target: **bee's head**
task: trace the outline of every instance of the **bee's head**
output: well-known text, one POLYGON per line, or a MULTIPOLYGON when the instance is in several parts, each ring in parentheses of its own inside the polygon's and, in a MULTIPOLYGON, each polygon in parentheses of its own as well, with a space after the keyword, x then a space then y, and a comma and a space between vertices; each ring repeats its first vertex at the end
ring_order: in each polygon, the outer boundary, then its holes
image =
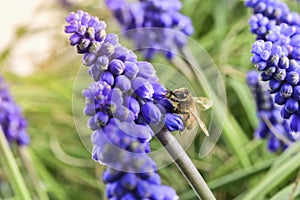
POLYGON ((172 92, 175 98, 179 101, 183 101, 187 100, 188 96, 189 96, 189 92, 187 88, 180 88, 178 89, 177 89, 172 92))

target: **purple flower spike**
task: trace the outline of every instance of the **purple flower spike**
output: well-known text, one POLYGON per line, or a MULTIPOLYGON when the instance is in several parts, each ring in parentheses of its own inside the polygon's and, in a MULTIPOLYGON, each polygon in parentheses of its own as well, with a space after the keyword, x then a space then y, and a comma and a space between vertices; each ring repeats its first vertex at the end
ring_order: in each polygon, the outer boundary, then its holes
MULTIPOLYGON (((146 171, 142 173, 121 172, 121 171, 109 168, 103 173, 103 181, 107 184, 106 193, 108 199, 131 197, 138 198, 146 194, 148 197, 157 195, 158 191, 160 196, 165 199, 169 197, 173 199, 177 196, 174 190, 166 186, 162 186, 158 175, 155 170, 155 166, 151 160, 143 154, 146 148, 145 143, 141 143, 141 140, 136 140, 135 136, 140 135, 138 132, 147 130, 143 128, 135 127, 137 125, 122 123, 121 127, 117 127, 120 122, 114 120, 104 128, 102 133, 100 132, 94 132, 92 140, 95 145, 93 156, 95 156, 96 160, 107 163, 114 163, 115 159, 119 159, 119 164, 126 165, 126 169, 130 171, 133 170, 146 171), (130 152, 122 151, 118 148, 116 148, 112 145, 122 146, 122 148, 138 153, 139 154, 130 154, 130 152), (104 144, 106 151, 99 151, 104 144), (144 194, 140 193, 143 188, 144 194), (151 187, 156 188, 156 190, 152 190, 151 187), (163 187, 163 191, 159 189, 163 187), (147 184, 148 187, 144 188, 147 184)), ((142 141, 146 142, 149 140, 144 140, 142 141)))
POLYGON ((185 45, 187 41, 187 37, 193 34, 194 29, 190 18, 183 15, 179 12, 182 6, 180 0, 166 0, 162 1, 152 0, 147 1, 141 0, 135 3, 132 3, 125 0, 106 0, 106 4, 113 13, 116 18, 125 31, 130 31, 125 33, 127 37, 134 41, 135 47, 142 52, 147 60, 151 60, 158 51, 164 53, 167 58, 171 59, 176 52, 185 45), (154 27, 160 29, 150 29, 154 27))
POLYGON ((30 141, 29 137, 26 130, 27 128, 27 123, 25 119, 22 114, 21 110, 18 106, 14 101, 10 94, 7 86, 2 77, 0 77, 0 124, 3 132, 9 144, 15 142, 19 145, 21 146, 25 145, 29 145, 30 141))
MULTIPOLYGON (((83 64, 88 67, 89 74, 94 80, 87 89, 83 89, 83 95, 86 100, 84 114, 91 117, 88 122, 88 126, 93 132, 91 139, 93 146, 92 158, 99 163, 107 165, 108 169, 103 175, 103 181, 107 184, 106 191, 106 195, 108 199, 135 199, 144 198, 177 199, 177 195, 173 189, 162 185, 156 170, 156 166, 154 162, 148 155, 150 151, 150 141, 154 134, 153 130, 150 128, 150 124, 157 124, 161 122, 165 122, 164 126, 172 131, 181 130, 184 128, 182 120, 179 116, 172 114, 172 104, 166 97, 166 90, 158 81, 158 77, 154 68, 150 63, 143 61, 137 61, 137 57, 135 53, 120 44, 117 35, 113 34, 105 34, 105 23, 92 16, 82 11, 75 12, 71 13, 67 18, 68 26, 66 26, 66 32, 71 34, 71 44, 77 47, 78 53, 84 53, 82 60, 83 64)), ((121 5, 115 5, 111 2, 110 6, 115 9, 119 9, 121 5)), ((185 31, 189 31, 189 27, 185 27, 185 31)), ((167 17, 163 23, 168 23, 167 17)), ((163 6, 169 7, 169 3, 163 6)), ((124 1, 117 1, 121 4, 124 1)), ((161 2, 157 2, 157 7, 161 2)))
MULTIPOLYGON (((131 96, 134 93, 140 108, 145 103, 149 101, 152 102, 158 100, 163 100, 159 102, 155 102, 163 112, 170 112, 172 111, 167 104, 161 104, 165 98, 166 89, 160 84, 154 68, 149 62, 137 61, 137 56, 131 51, 119 44, 118 37, 114 34, 106 34, 104 38, 98 41, 98 46, 92 51, 88 49, 83 58, 83 62, 89 69, 89 73, 98 84, 89 87, 95 88, 99 87, 99 83, 108 85, 106 87, 118 92, 112 96, 110 93, 99 95, 97 92, 98 89, 89 89, 91 90, 95 90, 90 97, 85 96, 88 98, 85 110, 85 113, 90 116, 94 115, 99 111, 106 113, 111 118, 117 110, 117 115, 124 120, 124 117, 127 116, 126 120, 133 120, 138 118, 139 113, 134 109, 127 115, 124 109, 122 109, 122 105, 127 96, 131 96), (105 97, 106 95, 107 99, 101 100, 101 97, 105 97), (91 100, 97 96, 97 101, 91 100), (165 106, 168 106, 162 110, 161 108, 165 106), (123 97, 122 92, 126 93, 123 97), (119 90, 114 90, 114 88, 118 88, 119 90)), ((95 25, 106 23, 99 21, 99 24, 96 17, 88 17, 82 10, 77 13, 71 13, 67 21, 70 23, 75 20, 77 24, 84 23, 87 31, 91 26, 91 31, 95 25), (78 14, 78 18, 73 16, 78 14), (78 22, 79 18, 83 20, 79 21, 78 22)), ((89 123, 91 128, 94 123, 89 123)), ((88 39, 88 37, 81 40, 84 41, 88 39)), ((96 33, 95 35, 95 40, 97 40, 96 33)), ((105 26, 100 27, 105 28, 105 26)))
POLYGON ((246 6, 252 8, 254 13, 249 22, 251 28, 251 32, 257 36, 257 41, 255 41, 252 47, 252 51, 253 55, 251 61, 257 70, 262 72, 261 77, 262 80, 268 83, 270 93, 274 94, 274 103, 282 107, 279 107, 282 118, 289 120, 285 123, 288 123, 290 127, 295 127, 295 123, 291 124, 296 121, 290 118, 300 113, 300 109, 299 105, 300 101, 300 88, 299 90, 300 70, 299 64, 300 56, 300 44, 299 46, 300 36, 299 28, 300 22, 300 15, 297 13, 291 12, 286 4, 282 2, 265 0, 258 1, 254 0, 246 0, 246 6))

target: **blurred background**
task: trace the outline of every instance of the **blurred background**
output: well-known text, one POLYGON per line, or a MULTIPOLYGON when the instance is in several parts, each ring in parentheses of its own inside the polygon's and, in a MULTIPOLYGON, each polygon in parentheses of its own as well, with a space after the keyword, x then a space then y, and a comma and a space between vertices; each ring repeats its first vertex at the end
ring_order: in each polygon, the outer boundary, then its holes
MULTIPOLYGON (((77 73, 81 66, 81 57, 68 43, 68 37, 64 32, 65 18, 69 12, 81 9, 97 16, 108 24, 108 32, 120 32, 120 27, 105 5, 104 1, 63 0, 49 1, 30 0, 24 1, 10 0, 0 7, 1 14, 0 31, 1 35, 0 48, 0 66, 1 74, 5 79, 16 102, 22 107, 24 114, 28 121, 28 132, 31 138, 30 151, 34 167, 39 178, 39 187, 49 195, 49 199, 105 199, 105 186, 101 180, 101 174, 105 168, 92 160, 89 150, 79 137, 73 118, 72 103, 73 87, 77 73)), ((195 31, 192 37, 209 53, 222 75, 226 86, 228 115, 229 123, 225 124, 224 131, 212 151, 204 158, 198 158, 199 146, 203 135, 198 135, 194 143, 190 147, 187 152, 205 179, 217 198, 221 200, 239 198, 239 195, 252 191, 266 190, 268 198, 274 197, 294 183, 297 175, 299 164, 295 164, 290 172, 280 178, 281 171, 290 167, 282 165, 293 158, 293 153, 299 151, 299 146, 290 152, 270 153, 266 147, 266 141, 253 138, 253 134, 258 122, 256 116, 254 102, 245 81, 245 73, 254 67, 250 63, 250 49, 255 38, 249 31, 248 23, 251 13, 244 5, 244 1, 230 0, 183 0, 183 13, 192 19, 195 31), (277 185, 260 184, 267 179, 280 181, 277 185)), ((181 199, 186 200, 196 199, 195 194, 173 163, 164 169, 159 170, 163 183, 174 187, 181 199)), ((0 158, 0 199, 13 199, 13 192, 6 175, 5 163, 0 158)), ((18 150, 13 150, 24 178, 32 194, 36 193, 26 169, 18 157, 18 150)), ((297 1, 286 1, 295 12, 300 9, 297 1)), ((86 131, 87 138, 92 133, 86 131)), ((154 62, 163 58, 158 56, 154 62)))

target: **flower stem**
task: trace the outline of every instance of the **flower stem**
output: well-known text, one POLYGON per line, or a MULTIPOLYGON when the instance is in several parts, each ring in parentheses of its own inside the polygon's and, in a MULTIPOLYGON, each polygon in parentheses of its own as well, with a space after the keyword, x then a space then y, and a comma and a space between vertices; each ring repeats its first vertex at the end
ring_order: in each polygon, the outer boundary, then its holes
POLYGON ((184 176, 198 197, 199 198, 205 200, 215 200, 215 198, 205 181, 191 160, 185 152, 184 150, 175 138, 168 130, 164 128, 160 132, 156 134, 156 136, 160 142, 165 148, 171 157, 174 159, 177 166, 184 176))
POLYGON ((27 170, 32 183, 33 183, 33 187, 34 186, 38 196, 39 200, 47 200, 49 199, 42 182, 40 180, 37 174, 37 172, 36 168, 33 163, 33 158, 32 160, 30 149, 26 146, 20 146, 19 149, 20 156, 23 162, 25 167, 27 170))
POLYGON ((5 164, 9 167, 8 168, 9 177, 13 186, 13 189, 15 189, 15 194, 19 197, 18 199, 26 200, 30 200, 31 199, 30 194, 26 186, 22 176, 19 170, 15 159, 11 151, 1 126, 0 127, 0 147, 1 155, 3 156, 5 164))

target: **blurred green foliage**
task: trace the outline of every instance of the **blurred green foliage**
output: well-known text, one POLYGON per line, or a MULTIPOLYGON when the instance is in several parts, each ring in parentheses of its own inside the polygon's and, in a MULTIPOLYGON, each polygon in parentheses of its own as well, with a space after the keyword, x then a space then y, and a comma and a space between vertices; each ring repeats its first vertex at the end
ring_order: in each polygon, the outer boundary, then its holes
MULTIPOLYGON (((218 142, 209 155, 202 159, 198 158, 199 142, 204 137, 199 134, 187 152, 207 182, 218 200, 235 199, 287 199, 294 188, 295 192, 294 199, 299 199, 300 187, 293 187, 300 166, 299 155, 300 145, 297 144, 285 152, 274 154, 269 153, 266 148, 266 142, 253 139, 253 132, 257 123, 254 103, 245 83, 245 73, 252 68, 249 60, 251 56, 250 49, 255 37, 249 33, 248 20, 251 14, 244 5, 244 1, 230 0, 183 0, 183 13, 191 17, 195 28, 194 39, 205 48, 223 75, 227 96, 227 104, 229 123, 225 124, 224 131, 218 142), (232 131, 238 134, 231 136, 232 131)), ((53 51, 45 61, 34 66, 36 70, 31 76, 21 77, 13 74, 5 65, 11 57, 10 53, 14 47, 13 43, 1 52, 0 59, 2 74, 10 85, 11 92, 23 110, 29 125, 28 129, 31 139, 31 144, 29 148, 33 165, 38 176, 39 182, 38 187, 46 192, 50 199, 105 199, 105 186, 101 181, 101 174, 105 167, 94 162, 91 158, 90 149, 85 147, 91 133, 83 133, 87 139, 83 143, 78 134, 73 118, 72 103, 73 87, 76 75, 81 66, 81 59, 67 43, 67 36, 62 34, 64 27, 64 17, 62 18, 53 36, 53 51)), ((107 22, 109 31, 118 32, 120 28, 104 5, 103 1, 93 1, 90 3, 74 4, 70 7, 62 7, 58 2, 55 6, 43 8, 44 11, 51 12, 58 9, 62 16, 67 16, 69 11, 79 8, 90 12, 107 22)), ((197 198, 176 166, 173 164, 163 169, 159 170, 163 183, 174 187, 182 200, 191 200, 197 198)), ((13 198, 13 189, 9 186, 4 164, 1 159, 0 182, 0 198, 5 199, 13 198)), ((13 150, 26 182, 35 199, 39 199, 36 191, 24 166, 19 158, 20 152, 13 150)), ((17 38, 19 39, 35 30, 29 29, 23 30, 17 38)), ((288 2, 296 11, 300 6, 294 1, 288 2)), ((80 91, 76 91, 75 95, 80 97, 80 91)))

